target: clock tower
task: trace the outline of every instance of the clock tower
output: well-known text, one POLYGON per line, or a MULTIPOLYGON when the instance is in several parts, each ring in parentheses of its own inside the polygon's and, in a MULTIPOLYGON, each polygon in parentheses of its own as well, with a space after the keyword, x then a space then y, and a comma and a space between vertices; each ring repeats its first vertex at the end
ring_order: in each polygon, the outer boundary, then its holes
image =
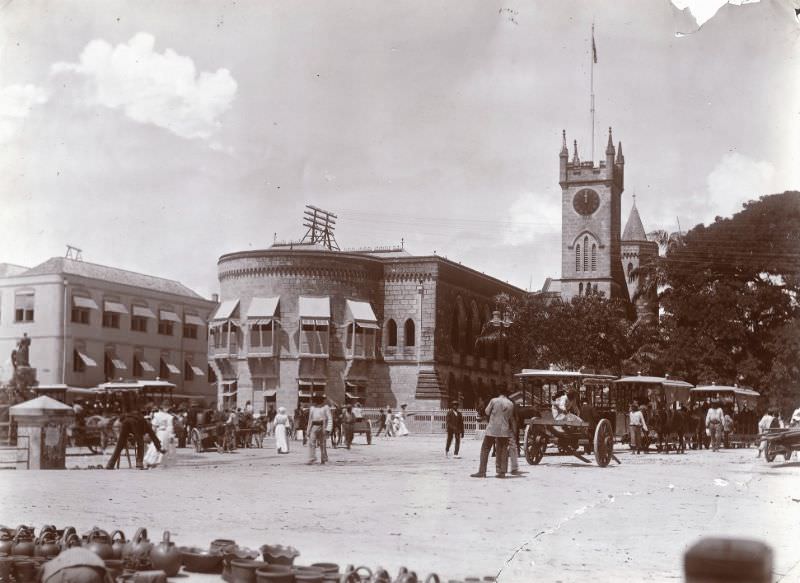
POLYGON ((610 127, 605 159, 595 165, 594 161, 580 162, 577 144, 575 140, 573 157, 570 162, 565 132, 562 133, 562 148, 560 154, 560 185, 562 189, 562 255, 561 296, 567 300, 574 296, 601 292, 608 298, 614 297, 629 299, 621 262, 621 196, 624 189, 624 159, 621 142, 615 150, 610 127))

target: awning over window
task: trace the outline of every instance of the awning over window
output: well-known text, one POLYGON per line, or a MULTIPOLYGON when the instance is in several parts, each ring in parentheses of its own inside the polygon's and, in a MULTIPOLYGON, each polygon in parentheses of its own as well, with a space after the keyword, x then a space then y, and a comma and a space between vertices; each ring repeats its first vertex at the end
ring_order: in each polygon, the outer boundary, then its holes
POLYGON ((120 359, 111 357, 111 361, 115 369, 123 370, 127 370, 127 367, 124 361, 120 359))
POLYGON ((118 302, 110 301, 104 301, 104 311, 122 314, 127 314, 129 313, 127 309, 124 304, 118 302))
POLYGON ((238 298, 231 300, 226 300, 222 302, 215 313, 212 317, 212 320, 226 320, 231 318, 239 303, 239 299, 238 298))
POLYGON ((345 395, 347 399, 356 400, 359 398, 355 395, 349 392, 345 392, 345 395))
POLYGON ((359 383, 350 381, 346 381, 345 384, 346 388, 353 389, 362 389, 366 386, 365 385, 364 383, 359 383))
POLYGON ((155 315, 148 307, 144 306, 132 305, 133 316, 155 319, 155 315))
POLYGON ((74 307, 90 309, 98 310, 99 308, 95 301, 92 298, 83 296, 72 296, 72 302, 74 307))
POLYGON ((235 379, 227 379, 229 380, 224 380, 220 381, 220 384, 223 386, 229 386, 234 384, 238 381, 235 379))
POLYGON ((320 391, 324 390, 326 384, 326 380, 299 380, 298 383, 300 387, 313 387, 320 391))
POLYGON ((311 297, 299 296, 299 314, 302 324, 323 325, 327 325, 331 317, 330 312, 330 298, 326 296, 324 297, 311 297))
POLYGON ((224 397, 229 397, 234 396, 237 394, 237 390, 232 390, 234 391, 227 392, 223 392, 222 395, 224 397))
POLYGON ((264 391, 263 396, 266 398, 275 398, 276 396, 277 391, 275 390, 266 390, 268 391, 264 391))
POLYGON ((173 364, 165 361, 163 361, 169 372, 173 374, 180 374, 181 372, 179 368, 173 364))
POLYGON ((279 303, 279 297, 274 297, 264 298, 256 297, 252 298, 251 302, 248 308, 247 314, 248 324, 253 325, 265 325, 270 323, 274 317, 279 303))
POLYGON ((85 354, 77 350, 76 351, 77 353, 80 358, 84 364, 85 366, 92 367, 96 367, 97 365, 96 361, 91 358, 85 354))
POLYGON ((159 316, 160 320, 165 321, 171 321, 182 325, 182 321, 180 318, 175 312, 168 310, 159 310, 159 316))
POLYGON ((148 372, 155 372, 155 368, 145 360, 139 359, 138 361, 143 371, 148 372))
POLYGON ((347 321, 354 322, 359 326, 363 328, 378 329, 377 319, 369 302, 352 300, 346 300, 347 311, 346 318, 347 321))
POLYGON ((200 376, 204 376, 205 372, 199 367, 192 365, 191 368, 194 374, 200 376))
POLYGON ((203 327, 207 324, 203 319, 196 315, 192 314, 185 314, 185 323, 190 325, 194 325, 199 327, 203 327))

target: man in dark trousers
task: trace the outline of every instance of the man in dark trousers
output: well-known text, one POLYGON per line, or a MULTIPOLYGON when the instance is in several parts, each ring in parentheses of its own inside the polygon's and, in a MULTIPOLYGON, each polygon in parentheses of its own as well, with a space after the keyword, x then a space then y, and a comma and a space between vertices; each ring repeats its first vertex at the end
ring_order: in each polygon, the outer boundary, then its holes
POLYGON ((447 457, 449 457, 449 451, 452 442, 455 438, 454 457, 459 458, 460 441, 464 436, 464 431, 463 416, 458 409, 458 404, 453 402, 448 412, 446 420, 447 432, 446 448, 445 452, 447 457))
POLYGON ((479 471, 470 476, 476 478, 485 478, 490 450, 495 446, 496 450, 496 477, 505 479, 508 463, 508 445, 513 413, 513 403, 507 398, 508 390, 504 386, 498 389, 498 396, 490 400, 485 412, 489 419, 483 441, 481 446, 479 471))
POLYGON ((106 467, 109 470, 115 469, 120 457, 122 449, 127 446, 129 438, 133 436, 136 447, 136 465, 137 469, 144 469, 143 459, 145 450, 144 445, 144 434, 149 435, 154 445, 161 453, 165 453, 160 442, 151 425, 144 417, 139 410, 133 410, 123 414, 121 421, 121 426, 119 435, 115 449, 106 467))

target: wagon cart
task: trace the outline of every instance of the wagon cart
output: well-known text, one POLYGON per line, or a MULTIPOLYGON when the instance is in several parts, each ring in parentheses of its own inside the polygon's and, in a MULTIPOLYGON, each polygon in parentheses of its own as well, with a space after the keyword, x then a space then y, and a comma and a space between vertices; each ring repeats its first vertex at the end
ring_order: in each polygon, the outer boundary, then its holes
POLYGON ((584 454, 593 449, 595 460, 600 467, 605 467, 613 460, 620 463, 613 452, 614 442, 614 431, 613 424, 606 415, 613 412, 598 408, 595 412, 597 416, 592 423, 582 420, 555 420, 551 411, 552 400, 565 390, 573 389, 579 392, 587 403, 600 406, 599 400, 602 395, 609 396, 608 383, 616 377, 608 375, 591 374, 572 371, 524 369, 516 375, 521 385, 522 406, 517 409, 524 413, 524 451, 527 462, 532 465, 540 463, 549 445, 555 446, 559 454, 572 455, 589 464, 589 459, 579 453, 579 448, 583 447, 584 454))
POLYGON ((790 461, 793 451, 800 451, 800 427, 793 427, 791 428, 780 428, 770 429, 762 436, 766 441, 765 456, 766 462, 773 462, 778 455, 783 455, 785 461, 790 461))
POLYGON ((208 449, 215 449, 219 447, 218 427, 219 425, 214 419, 214 411, 207 411, 198 415, 198 424, 192 428, 189 438, 191 444, 197 453, 201 453, 208 449))

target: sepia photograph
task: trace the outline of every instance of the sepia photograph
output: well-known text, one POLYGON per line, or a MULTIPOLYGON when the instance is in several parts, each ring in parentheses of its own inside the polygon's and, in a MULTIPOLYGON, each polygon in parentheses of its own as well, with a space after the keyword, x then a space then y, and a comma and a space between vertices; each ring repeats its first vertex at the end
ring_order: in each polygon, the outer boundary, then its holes
POLYGON ((508 583, 610 581, 800 583, 800 0, 0 0, 0 583, 508 583))

